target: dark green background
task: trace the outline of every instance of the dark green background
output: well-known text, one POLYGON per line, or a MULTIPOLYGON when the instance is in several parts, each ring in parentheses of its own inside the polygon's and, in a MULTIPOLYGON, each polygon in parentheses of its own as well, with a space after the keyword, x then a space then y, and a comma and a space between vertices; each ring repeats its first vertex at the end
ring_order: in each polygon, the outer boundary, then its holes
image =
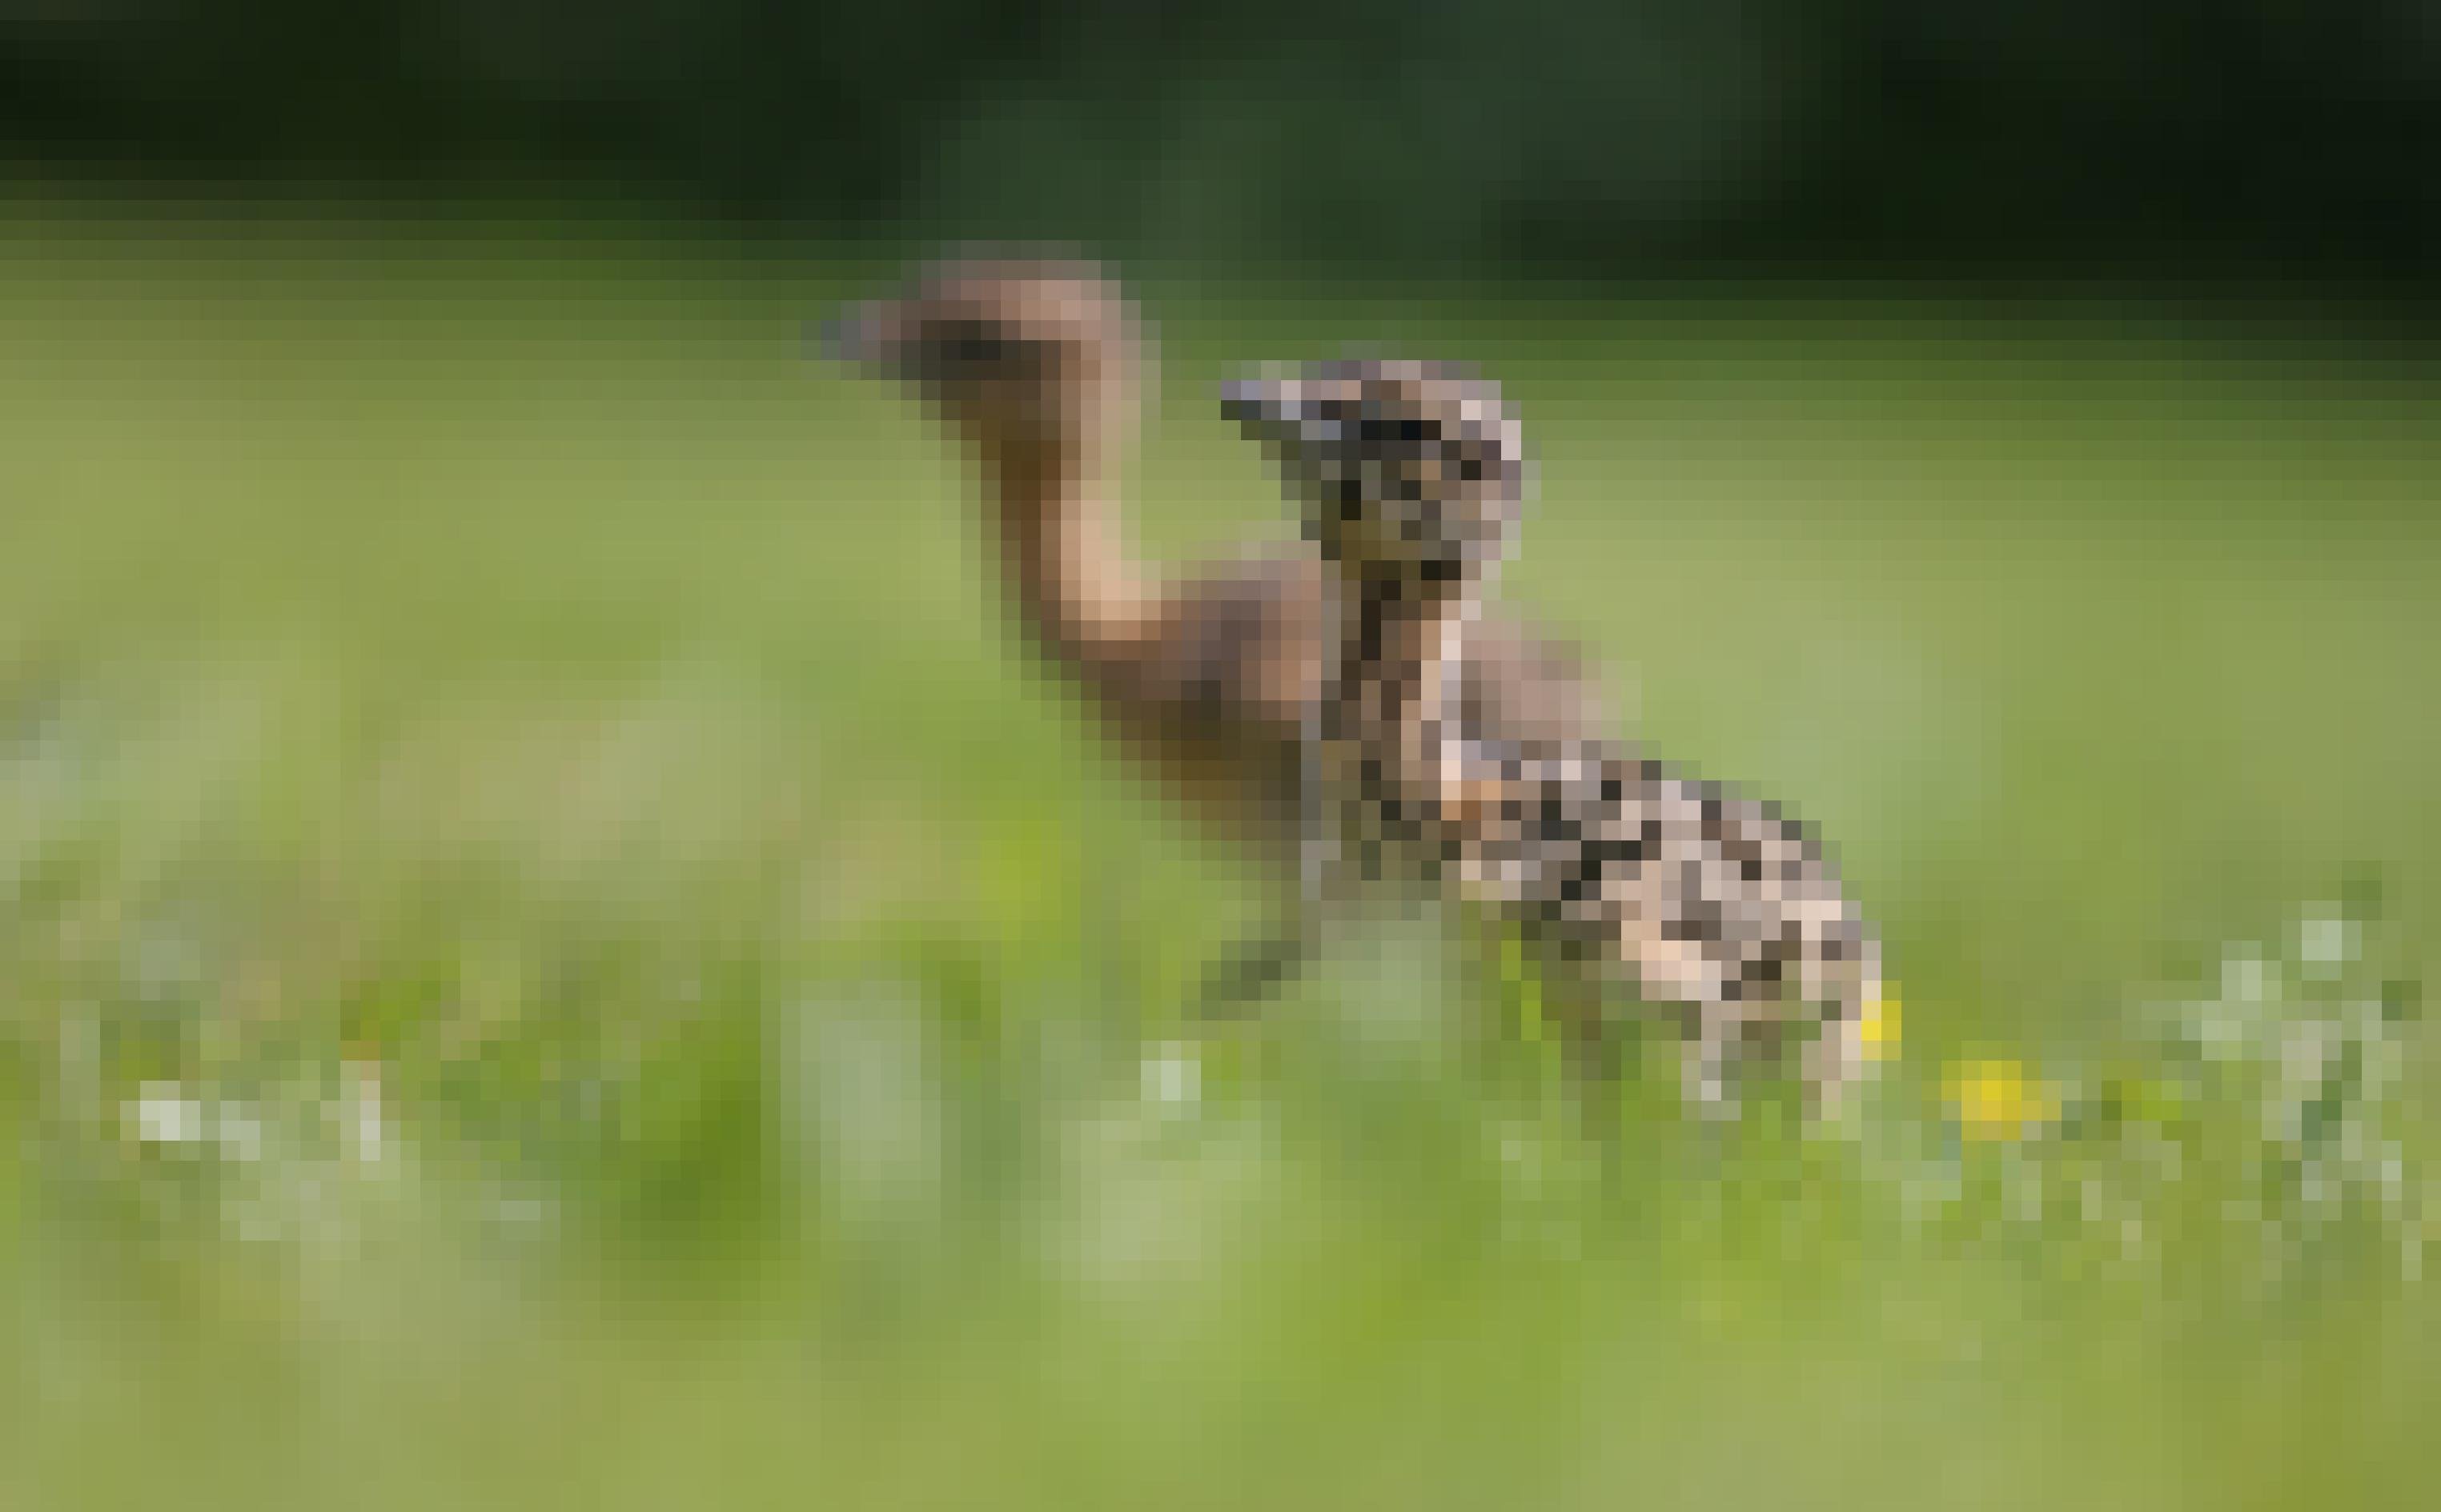
POLYGON ((2212 267, 2424 274, 2441 220, 2441 12, 2425 0, 1264 0, 1190 8, 1110 0, 1043 8, 989 0, 452 0, 119 1, 0 7, 0 149, 44 170, 182 182, 274 182, 388 195, 546 194, 642 214, 869 238, 1057 236, 1108 251, 1236 261, 1256 256, 1555 270, 1607 278, 1693 263, 2114 270, 2179 279, 2212 267))

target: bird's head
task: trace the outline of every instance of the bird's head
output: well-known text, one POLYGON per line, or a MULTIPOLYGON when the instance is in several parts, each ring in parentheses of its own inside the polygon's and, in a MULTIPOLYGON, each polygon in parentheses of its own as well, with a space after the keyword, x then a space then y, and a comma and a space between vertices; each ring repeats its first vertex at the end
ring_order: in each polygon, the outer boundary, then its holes
POLYGON ((1487 579, 1511 549, 1532 474, 1519 427, 1493 384, 1447 365, 1384 360, 1345 360, 1273 371, 1224 385, 1221 410, 1272 457, 1304 513, 1306 533, 1329 559, 1350 574, 1407 576, 1429 582, 1471 585, 1487 579))
POLYGON ((1085 262, 1038 260, 971 259, 931 264, 895 294, 853 304, 823 327, 820 339, 824 353, 871 373, 903 381, 969 437, 991 448, 1090 443, 1111 410, 1130 399, 1145 340, 1135 312, 1117 287, 1085 262))

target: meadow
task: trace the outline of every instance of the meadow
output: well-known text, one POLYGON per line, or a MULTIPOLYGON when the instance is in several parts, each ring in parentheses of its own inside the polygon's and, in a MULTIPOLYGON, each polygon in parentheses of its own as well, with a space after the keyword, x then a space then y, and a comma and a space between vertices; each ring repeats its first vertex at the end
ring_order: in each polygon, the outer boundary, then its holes
POLYGON ((2412 1501, 2441 1382, 2432 1277, 2436 1059, 2418 995, 2441 918, 2432 665, 2441 646, 2441 390, 2420 351, 2264 306, 2233 322, 2091 300, 2013 305, 1798 287, 1638 295, 1148 279, 1165 374, 1128 490, 1146 551, 1181 560, 1289 530, 1275 485, 1212 401, 1224 374, 1365 343, 1477 361, 1520 403, 1542 479, 1504 601, 1592 646, 1654 748, 1786 800, 1821 827, 1884 931, 1904 1004, 1854 1127, 1804 1139, 1768 1100, 1734 1130, 1688 1127, 1662 1068, 1606 1095, 1594 1135, 1532 1026, 1532 986, 1467 975, 1420 929, 1354 945, 1247 1029, 1184 1023, 1186 988, 1257 907, 1248 882, 1131 783, 1013 647, 965 474, 913 404, 812 361, 805 323, 882 275, 871 260, 726 252, 569 230, 327 225, 12 207, 0 226, 0 1506, 2380 1506, 2412 1501))

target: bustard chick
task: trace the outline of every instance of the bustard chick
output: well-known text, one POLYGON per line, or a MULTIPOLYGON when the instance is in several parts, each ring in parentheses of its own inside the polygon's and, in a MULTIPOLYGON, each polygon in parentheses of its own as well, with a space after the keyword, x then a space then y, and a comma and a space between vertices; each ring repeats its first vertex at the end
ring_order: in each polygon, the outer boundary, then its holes
POLYGON ((1608 1008, 1625 997, 1681 1014, 1687 1098, 1705 1109, 1731 1108, 1730 1071, 1746 1051, 1781 1047, 1800 1027, 1802 1065, 1816 1108, 1828 1113, 1862 1064, 1861 1023, 1880 993, 1879 947, 1808 830, 1772 806, 1673 772, 1626 745, 1590 733, 1525 728, 1505 717, 1499 702, 1464 697, 1457 675, 1481 619, 1485 590, 1512 545, 1530 477, 1520 428, 1493 386, 1440 365, 1340 361, 1229 385, 1222 408, 1275 459, 1336 585, 1333 648, 1316 735, 1326 820, 1316 842, 1350 851, 1357 877, 1413 879, 1517 932, 1541 965, 1555 1006, 1584 1051, 1609 1044, 1608 1008))

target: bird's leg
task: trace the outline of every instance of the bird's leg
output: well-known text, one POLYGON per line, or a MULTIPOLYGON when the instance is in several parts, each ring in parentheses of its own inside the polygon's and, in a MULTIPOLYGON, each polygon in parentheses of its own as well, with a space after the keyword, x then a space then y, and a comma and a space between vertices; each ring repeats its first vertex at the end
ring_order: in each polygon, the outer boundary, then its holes
POLYGON ((1337 926, 1344 891, 1338 848, 1316 821, 1308 820, 1298 841, 1298 883, 1294 902, 1280 920, 1227 948, 1206 972, 1194 1000, 1194 1016, 1210 1019, 1251 1015, 1319 960, 1337 926))
POLYGON ((1208 970, 1195 1000, 1196 1017, 1208 1018, 1248 1016, 1320 958, 1341 893, 1344 860, 1334 829, 1329 774, 1325 771, 1326 691, 1325 698, 1302 717, 1294 790, 1296 882, 1293 901, 1285 920, 1231 946, 1208 970))
MULTIPOLYGON (((1866 1038, 1865 1016, 1889 1014, 1877 974, 1857 973, 1843 981, 1817 1020, 1815 1035, 1802 1048, 1802 1072, 1809 1095, 1809 1109, 1817 1124, 1837 1124, 1850 1106, 1855 1084, 1867 1073, 1871 1053, 1866 1038)), ((1887 1020, 1876 1026, 1876 1033, 1888 1034, 1887 1020)))
POLYGON ((1301 975, 1319 955, 1319 945, 1311 930, 1294 925, 1256 933, 1228 949, 1206 972, 1193 1004, 1193 1016, 1205 1020, 1252 1016, 1288 982, 1301 975))
POLYGON ((1737 1017, 1717 1003, 1704 1002, 1692 1009, 1683 1048, 1682 1094, 1689 1108, 1704 1118, 1734 1119, 1739 1107, 1729 1083, 1731 1062, 1741 1024, 1737 1017))

